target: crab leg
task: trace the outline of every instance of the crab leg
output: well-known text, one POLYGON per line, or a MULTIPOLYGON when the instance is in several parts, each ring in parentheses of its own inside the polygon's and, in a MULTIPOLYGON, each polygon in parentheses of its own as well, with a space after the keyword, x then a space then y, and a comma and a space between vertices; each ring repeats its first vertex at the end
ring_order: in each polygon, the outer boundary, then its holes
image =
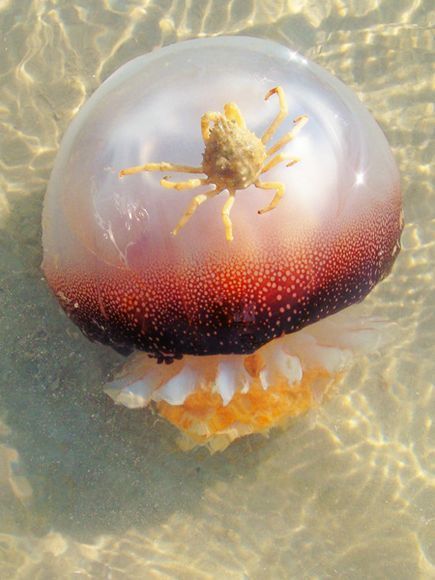
POLYGON ((208 178, 200 179, 196 178, 185 181, 175 182, 169 180, 165 177, 160 180, 160 185, 168 189, 174 189, 179 191, 196 188, 200 186, 208 183, 208 178))
POLYGON ((202 167, 196 167, 181 165, 174 164, 166 162, 162 162, 160 163, 148 163, 143 165, 130 167, 131 168, 122 169, 119 173, 120 177, 134 174, 147 171, 172 171, 184 173, 203 173, 202 167))
POLYGON ((227 119, 231 120, 236 122, 238 126, 242 128, 246 128, 246 123, 244 118, 238 106, 234 103, 228 103, 224 105, 224 112, 227 119))
POLYGON ((210 134, 210 123, 216 121, 221 115, 215 112, 206 112, 201 118, 201 131, 203 140, 205 143, 208 141, 210 134))
POLYGON ((270 160, 267 164, 265 164, 261 171, 261 174, 265 173, 283 161, 288 161, 288 162, 285 167, 289 167, 299 162, 300 160, 299 158, 291 157, 287 156, 283 154, 278 154, 270 160))
POLYGON ((258 214, 263 214, 275 208, 278 204, 283 196, 285 192, 285 188, 283 184, 279 182, 266 182, 256 181, 254 184, 256 188, 267 190, 275 190, 275 194, 272 200, 269 205, 259 210, 258 209, 258 214))
POLYGON ((267 151, 267 155, 270 156, 275 153, 289 142, 294 139, 299 132, 302 128, 308 121, 308 115, 300 115, 294 119, 293 123, 294 123, 293 129, 282 137, 278 142, 267 151))
POLYGON ((219 194, 223 190, 212 190, 212 191, 196 195, 191 201, 185 212, 181 218, 178 223, 172 231, 172 235, 177 235, 179 231, 189 220, 201 204, 213 197, 219 194))
POLYGON ((282 88, 279 86, 271 89, 265 96, 265 100, 269 99, 271 95, 276 94, 278 95, 280 109, 278 114, 269 127, 263 135, 261 141, 265 144, 269 141, 276 131, 279 126, 288 114, 288 110, 284 92, 282 88))
POLYGON ((232 222, 230 217, 230 213, 235 200, 235 192, 230 191, 229 196, 224 205, 222 211, 222 218, 225 228, 225 233, 227 241, 232 241, 233 239, 232 226, 232 222))

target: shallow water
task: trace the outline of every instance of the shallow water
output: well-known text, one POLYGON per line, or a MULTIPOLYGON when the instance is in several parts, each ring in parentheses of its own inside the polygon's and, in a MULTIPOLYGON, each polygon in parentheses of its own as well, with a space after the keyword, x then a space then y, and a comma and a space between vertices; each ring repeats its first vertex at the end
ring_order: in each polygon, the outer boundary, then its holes
POLYGON ((435 17, 429 0, 315 2, 187 0, 74 2, 49 0, 0 0, 0 309, 0 578, 9 578, 369 578, 427 578, 435 576, 433 391, 434 363, 434 301, 433 166, 433 26, 435 17), (360 361, 344 376, 338 392, 326 404, 285 431, 239 441, 222 454, 209 455, 204 449, 185 454, 177 450, 173 429, 155 416, 114 406, 102 392, 101 383, 121 358, 106 348, 88 342, 64 316, 46 286, 41 273, 40 218, 46 184, 63 133, 80 106, 110 73, 132 57, 178 40, 223 33, 252 35, 276 40, 298 49, 350 85, 374 114, 387 135, 401 171, 406 219, 402 251, 392 273, 366 300, 367 309, 397 322, 399 330, 392 346, 360 361))

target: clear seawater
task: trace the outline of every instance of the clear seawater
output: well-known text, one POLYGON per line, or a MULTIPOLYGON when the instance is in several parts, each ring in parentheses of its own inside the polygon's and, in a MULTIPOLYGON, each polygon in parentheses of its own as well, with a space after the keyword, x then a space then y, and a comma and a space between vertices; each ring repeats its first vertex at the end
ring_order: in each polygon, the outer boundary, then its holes
POLYGON ((434 14, 431 0, 124 0, 0 0, 0 579, 96 579, 164 578, 197 579, 410 579, 435 577, 435 448, 433 423, 435 362, 434 213, 434 14), (402 251, 392 273, 366 300, 368 309, 397 322, 399 330, 393 344, 369 357, 361 358, 343 378, 336 394, 318 410, 295 422, 288 430, 239 441, 222 454, 209 455, 203 448, 186 454, 176 448, 174 430, 154 415, 114 406, 102 392, 101 383, 121 358, 104 347, 88 342, 63 314, 45 284, 41 271, 41 208, 48 177, 64 131, 82 104, 111 72, 131 58, 178 40, 218 34, 240 34, 272 39, 300 50, 353 88, 378 120, 388 137, 401 172, 406 220, 402 251))

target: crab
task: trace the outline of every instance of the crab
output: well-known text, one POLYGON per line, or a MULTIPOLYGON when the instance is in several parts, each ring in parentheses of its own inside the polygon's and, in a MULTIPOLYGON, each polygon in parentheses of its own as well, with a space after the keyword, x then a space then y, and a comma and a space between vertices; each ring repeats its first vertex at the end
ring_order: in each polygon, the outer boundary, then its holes
POLYGON ((308 115, 300 115, 294 119, 292 129, 268 149, 267 145, 288 114, 287 102, 282 87, 278 86, 269 90, 264 97, 266 101, 275 93, 279 98, 279 112, 261 138, 249 130, 238 106, 234 103, 224 104, 224 113, 214 112, 206 112, 201 119, 201 132, 205 146, 202 165, 198 167, 174 164, 166 162, 152 163, 122 169, 119 173, 119 177, 145 172, 177 172, 191 174, 203 174, 207 177, 189 179, 185 181, 172 181, 166 176, 160 180, 160 184, 165 188, 181 191, 207 185, 215 186, 212 190, 194 196, 182 217, 171 233, 175 236, 190 219, 201 204, 225 191, 229 192, 221 213, 227 242, 233 241, 233 231, 230 213, 234 203, 236 192, 247 188, 252 185, 262 190, 273 190, 275 193, 270 203, 258 211, 260 215, 275 209, 285 193, 285 187, 283 183, 275 181, 261 181, 260 177, 281 162, 287 161, 287 168, 299 162, 299 158, 291 157, 279 152, 285 145, 291 141, 308 121, 308 115))

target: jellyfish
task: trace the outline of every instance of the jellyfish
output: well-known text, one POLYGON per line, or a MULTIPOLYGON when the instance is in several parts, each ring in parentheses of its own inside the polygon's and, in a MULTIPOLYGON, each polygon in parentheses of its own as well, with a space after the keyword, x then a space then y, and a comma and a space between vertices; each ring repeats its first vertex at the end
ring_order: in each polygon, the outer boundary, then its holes
POLYGON ((383 132, 352 91, 325 70, 290 49, 270 41, 244 37, 218 37, 181 42, 133 59, 110 76, 84 105, 65 134, 49 182, 43 210, 43 272, 62 309, 89 339, 106 344, 129 358, 106 385, 106 391, 117 403, 133 408, 150 406, 179 429, 183 448, 205 445, 212 451, 221 450, 237 438, 254 433, 265 433, 314 407, 354 357, 375 345, 379 331, 372 319, 360 316, 356 306, 390 271, 399 251, 403 218, 398 170, 383 132))

